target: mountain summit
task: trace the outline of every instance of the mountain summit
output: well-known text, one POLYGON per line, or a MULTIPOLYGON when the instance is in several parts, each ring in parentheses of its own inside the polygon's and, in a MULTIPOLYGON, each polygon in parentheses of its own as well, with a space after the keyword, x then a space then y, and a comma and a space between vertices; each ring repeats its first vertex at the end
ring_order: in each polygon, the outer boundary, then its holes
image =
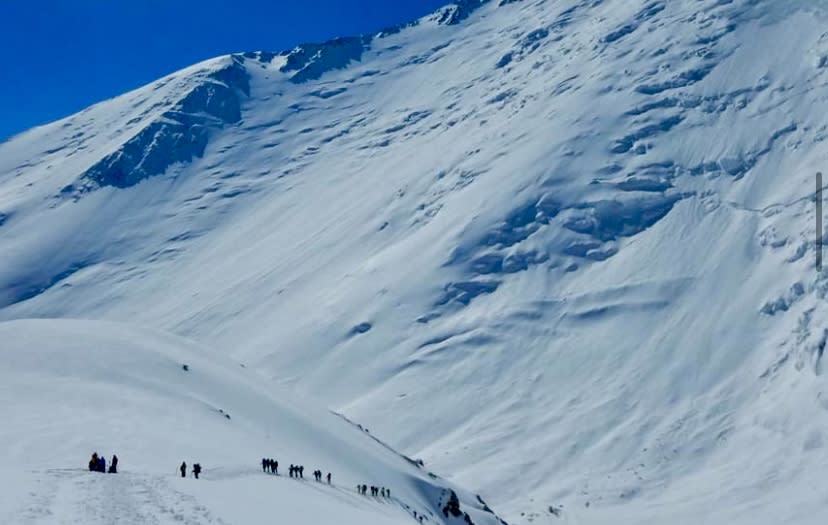
POLYGON ((822 116, 828 108, 828 8, 824 2, 767 0, 467 0, 412 23, 369 35, 304 45, 279 53, 261 51, 216 58, 0 144, 0 319, 71 318, 125 322, 197 341, 297 395, 315 397, 434 471, 483 496, 511 523, 819 523, 827 505, 819 487, 828 466, 824 362, 828 281, 816 268, 815 172, 826 169, 828 128, 822 116))

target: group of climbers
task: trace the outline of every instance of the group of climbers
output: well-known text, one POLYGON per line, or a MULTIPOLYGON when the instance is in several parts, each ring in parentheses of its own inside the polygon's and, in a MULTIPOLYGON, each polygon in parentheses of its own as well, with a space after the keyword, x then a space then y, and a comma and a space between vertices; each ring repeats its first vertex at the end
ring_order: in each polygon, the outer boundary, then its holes
POLYGON ((385 498, 390 498, 391 494, 390 489, 386 489, 385 487, 369 486, 364 484, 360 485, 357 485, 357 492, 362 495, 366 495, 370 487, 371 496, 377 497, 378 496, 385 498))
POLYGON ((278 461, 271 458, 262 458, 262 466, 263 472, 267 473, 269 472, 273 474, 278 474, 278 461))
MULTIPOLYGON (((106 460, 104 456, 94 452, 91 457, 88 464, 89 471, 105 473, 107 472, 106 460)), ((116 455, 113 455, 108 471, 110 473, 117 473, 118 459, 116 455)))
MULTIPOLYGON (((278 461, 270 458, 262 458, 261 463, 263 472, 267 473, 278 474, 278 461)), ((304 465, 295 465, 291 464, 288 469, 290 478, 299 478, 304 479, 304 465)), ((314 478, 317 482, 321 482, 323 477, 325 477, 327 483, 332 484, 332 475, 329 471, 325 476, 321 470, 317 469, 313 473, 314 478)))
MULTIPOLYGON (((370 488, 371 496, 386 498, 391 498, 391 490, 384 487, 372 486, 361 484, 356 486, 357 493, 361 495, 367 495, 370 488)), ((263 472, 268 473, 278 474, 278 461, 268 458, 262 458, 261 463, 263 472)), ((288 470, 290 478, 299 478, 303 479, 304 466, 291 464, 288 470)), ((323 476, 329 485, 332 484, 332 475, 329 471, 325 476, 322 470, 317 469, 313 471, 314 480, 321 483, 323 476)), ((184 465, 182 465, 182 478, 183 474, 184 465)))
MULTIPOLYGON (((391 498, 391 490, 384 487, 370 485, 360 484, 355 487, 358 494, 367 496, 370 488, 370 494, 374 497, 391 498)), ((263 472, 268 473, 278 474, 278 461, 268 458, 262 458, 261 463, 263 472)), ((291 464, 288 470, 290 477, 303 479, 304 466, 291 464)), ((332 475, 329 471, 325 476, 322 470, 317 469, 313 471, 314 481, 321 482, 324 475, 327 484, 332 485, 332 475)))
MULTIPOLYGON (((315 479, 318 483, 322 481, 323 474, 321 470, 315 470, 313 474, 314 474, 315 479)), ((332 473, 328 472, 326 478, 328 484, 331 484, 331 474, 332 473)))
MULTIPOLYGON (((366 495, 370 487, 371 496, 380 496, 384 498, 390 498, 391 494, 390 490, 383 487, 362 485, 357 485, 357 492, 362 495, 366 495)), ((92 454, 89 463, 89 470, 97 472, 107 472, 106 461, 104 457, 96 452, 92 454)), ((270 458, 262 458, 262 468, 265 473, 269 473, 278 474, 278 461, 270 458)), ((303 478, 304 466, 291 464, 289 468, 289 474, 291 478, 303 478)), ((111 473, 117 473, 118 457, 113 455, 108 472, 111 473)), ((195 463, 192 467, 192 472, 195 479, 199 479, 202 469, 200 463, 195 463)), ((187 472, 187 463, 183 461, 179 467, 179 471, 182 478, 186 478, 187 472)), ((313 472, 314 477, 317 482, 321 482, 323 477, 323 472, 318 469, 313 472)), ((332 483, 332 475, 329 471, 324 477, 329 485, 332 483)))
MULTIPOLYGON (((95 452, 92 455, 89 461, 88 466, 89 471, 105 473, 118 473, 118 459, 117 455, 113 455, 108 470, 105 457, 95 452)), ((195 463, 192 468, 192 472, 195 479, 199 479, 202 469, 201 465, 199 463, 195 463)), ((185 478, 187 473, 187 467, 186 462, 182 462, 179 468, 180 473, 182 478, 185 478)))
MULTIPOLYGON (((195 463, 192 468, 192 472, 195 479, 199 479, 199 476, 202 470, 200 463, 195 463)), ((186 478, 187 468, 186 462, 182 462, 179 468, 180 473, 182 478, 186 478)))

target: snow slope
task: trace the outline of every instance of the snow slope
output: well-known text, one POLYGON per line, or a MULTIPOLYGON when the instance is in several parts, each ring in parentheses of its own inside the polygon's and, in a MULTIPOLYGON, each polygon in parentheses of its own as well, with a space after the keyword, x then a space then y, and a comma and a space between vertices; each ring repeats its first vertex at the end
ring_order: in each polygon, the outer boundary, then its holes
MULTIPOLYGON (((209 351, 183 339, 117 324, 87 321, 31 320, 0 323, 3 366, 0 375, 4 402, 0 446, 2 462, 0 512, 1 523, 263 523, 275 520, 297 523, 411 523, 414 511, 427 517, 429 523, 463 523, 463 519, 445 519, 440 510, 454 487, 421 469, 342 418, 264 383, 259 376, 229 361, 212 358, 209 351), (90 473, 84 468, 92 451, 119 456, 119 475, 90 473), (200 480, 178 478, 176 470, 181 461, 201 463, 205 469, 200 480), (357 482, 392 488, 392 498, 361 496, 354 490, 357 482), (280 476, 265 475, 258 465, 262 456, 275 457, 280 463, 280 476), (301 481, 286 477, 289 463, 306 465, 308 477, 301 481), (316 467, 333 474, 331 485, 310 481, 316 467)), ((475 499, 460 491, 461 507, 477 523, 498 523, 475 499)))
POLYGON ((828 466, 823 365, 826 280, 815 269, 814 173, 826 165, 828 54, 824 1, 466 0, 411 25, 374 35, 305 46, 280 54, 257 52, 214 59, 0 145, 0 318, 90 318, 136 323, 201 341, 296 394, 316 397, 437 472, 482 494, 509 521, 596 523, 816 523, 828 502, 816 483, 828 466))

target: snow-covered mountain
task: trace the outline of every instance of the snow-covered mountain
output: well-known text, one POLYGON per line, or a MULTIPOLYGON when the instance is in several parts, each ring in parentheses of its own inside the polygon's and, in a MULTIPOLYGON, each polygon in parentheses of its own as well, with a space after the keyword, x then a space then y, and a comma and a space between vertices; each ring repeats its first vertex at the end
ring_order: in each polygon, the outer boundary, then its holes
POLYGON ((0 520, 4 523, 167 523, 209 524, 269 522, 391 524, 410 523, 414 516, 424 516, 424 523, 467 522, 495 525, 501 523, 485 504, 396 453, 349 421, 295 398, 232 361, 218 359, 190 342, 120 324, 70 320, 27 320, 0 323, 3 363, 0 377, 9 402, 4 409, 4 431, 0 436, 4 465, 0 477, 0 520), (119 454, 118 475, 97 474, 83 468, 93 450, 108 457, 119 454), (178 478, 175 473, 183 458, 189 467, 198 462, 205 468, 199 481, 178 478), (278 475, 257 469, 256 454, 281 457, 278 475), (384 488, 380 497, 358 495, 355 485, 368 483, 384 488), (289 479, 288 470, 290 463, 307 467, 301 481, 289 479), (454 494, 458 502, 458 517, 440 515, 454 494), (313 470, 332 473, 331 483, 311 481, 313 470))
POLYGON ((488 501, 510 523, 818 523, 828 501, 820 487, 828 462, 824 363, 828 282, 815 268, 814 174, 827 164, 828 3, 802 0, 463 0, 419 21, 373 35, 302 46, 285 53, 256 52, 217 58, 0 144, 0 319, 77 318, 125 322, 197 341, 211 352, 265 376, 266 386, 313 398, 365 426, 391 446, 488 501))

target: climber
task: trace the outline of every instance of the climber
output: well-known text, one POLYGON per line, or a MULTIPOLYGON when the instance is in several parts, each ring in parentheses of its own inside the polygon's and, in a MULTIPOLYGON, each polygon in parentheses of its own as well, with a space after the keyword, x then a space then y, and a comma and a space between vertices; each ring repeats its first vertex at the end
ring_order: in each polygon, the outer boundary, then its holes
POLYGON ((193 466, 193 474, 195 478, 195 479, 199 479, 199 475, 201 472, 202 468, 200 464, 196 462, 193 466))
POLYGON ((182 462, 181 466, 179 468, 181 475, 182 479, 186 477, 186 471, 187 469, 186 462, 182 462))
POLYGON ((113 455, 110 465, 109 469, 109 473, 117 473, 118 459, 117 455, 113 455))

